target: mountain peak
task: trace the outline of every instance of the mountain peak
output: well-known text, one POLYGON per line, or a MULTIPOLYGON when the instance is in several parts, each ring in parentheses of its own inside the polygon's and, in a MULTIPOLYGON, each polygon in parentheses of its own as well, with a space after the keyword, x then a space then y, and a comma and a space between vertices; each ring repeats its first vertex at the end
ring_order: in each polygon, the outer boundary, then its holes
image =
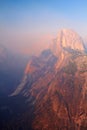
POLYGON ((64 48, 68 47, 72 49, 77 50, 83 51, 84 49, 84 45, 82 44, 84 44, 82 39, 77 33, 72 30, 68 29, 64 29, 59 32, 61 33, 58 33, 58 40, 61 40, 61 43, 62 47, 66 47, 64 48))
POLYGON ((84 51, 85 50, 84 43, 81 37, 74 31, 70 29, 63 29, 59 31, 57 37, 54 41, 54 42, 51 47, 51 48, 56 54, 60 54, 58 53, 62 51, 60 50, 69 49, 70 49, 78 51, 84 51))
MULTIPOLYGON (((39 130, 43 129, 48 130, 65 130, 63 129, 70 130, 87 130, 87 56, 84 52, 84 47, 83 42, 79 35, 76 33, 70 30, 66 30, 64 29, 58 33, 58 35, 53 44, 52 49, 54 49, 52 54, 52 50, 44 50, 41 54, 40 56, 36 57, 37 56, 32 57, 27 66, 25 70, 24 76, 22 80, 16 89, 11 95, 12 96, 18 97, 22 96, 25 98, 25 102, 24 106, 27 105, 26 111, 22 114, 20 112, 21 109, 18 108, 20 115, 18 119, 18 113, 17 116, 18 128, 23 128, 19 125, 21 125, 23 121, 26 126, 26 128, 31 128, 27 126, 27 124, 31 126, 33 130, 39 130), (26 125, 27 119, 29 123, 27 123, 26 125), (18 95, 20 96, 15 96, 18 95)), ((23 104, 21 101, 22 105, 20 106, 23 106, 23 104)), ((13 121, 15 122, 15 117, 13 121)), ((13 127, 13 123, 12 121, 12 125, 13 127)))

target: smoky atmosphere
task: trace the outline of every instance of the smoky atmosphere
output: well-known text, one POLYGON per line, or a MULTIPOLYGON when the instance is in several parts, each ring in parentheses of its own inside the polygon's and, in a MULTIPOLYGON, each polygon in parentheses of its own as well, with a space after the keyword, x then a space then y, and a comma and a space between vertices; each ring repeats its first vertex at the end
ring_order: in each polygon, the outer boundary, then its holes
POLYGON ((0 0, 0 130, 87 130, 87 12, 87 0, 43 0, 0 0))

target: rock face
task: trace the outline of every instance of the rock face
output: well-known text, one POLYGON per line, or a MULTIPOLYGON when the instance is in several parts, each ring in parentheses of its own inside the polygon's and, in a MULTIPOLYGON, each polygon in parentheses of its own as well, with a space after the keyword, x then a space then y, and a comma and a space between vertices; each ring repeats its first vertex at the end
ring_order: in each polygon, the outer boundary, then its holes
MULTIPOLYGON (((31 105, 34 109, 32 116, 33 118, 32 122, 32 126, 33 130, 83 130, 87 130, 87 54, 85 53, 85 49, 83 41, 76 33, 70 30, 67 30, 63 29, 63 30, 59 32, 57 37, 53 44, 51 46, 49 50, 47 50, 43 51, 39 57, 34 57, 28 64, 26 70, 25 68, 25 73, 24 77, 27 76, 27 78, 23 79, 23 80, 15 91, 12 95, 15 96, 19 94, 23 95, 23 96, 27 97, 27 102, 31 104, 31 105)), ((27 120, 26 118, 25 121, 27 120)))
POLYGON ((84 46, 82 38, 75 32, 71 30, 65 29, 64 29, 60 31, 59 32, 56 39, 55 39, 53 44, 51 45, 51 49, 56 55, 60 55, 59 54, 60 51, 61 53, 62 49, 70 49, 78 51, 84 51, 84 46))

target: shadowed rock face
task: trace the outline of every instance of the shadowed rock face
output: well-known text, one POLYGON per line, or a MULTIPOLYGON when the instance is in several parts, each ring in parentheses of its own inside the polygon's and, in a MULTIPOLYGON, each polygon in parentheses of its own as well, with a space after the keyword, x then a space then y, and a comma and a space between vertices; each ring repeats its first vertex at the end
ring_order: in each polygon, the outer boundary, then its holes
POLYGON ((31 104, 31 106, 35 108, 34 109, 32 116, 33 116, 32 125, 33 130, 82 130, 86 130, 87 128, 87 55, 85 52, 84 44, 81 38, 74 32, 70 30, 64 30, 60 31, 56 40, 54 44, 52 44, 50 49, 43 51, 39 57, 33 57, 31 61, 28 63, 23 80, 15 91, 12 95, 12 96, 21 94, 22 95, 26 97, 27 97, 27 102, 31 104))

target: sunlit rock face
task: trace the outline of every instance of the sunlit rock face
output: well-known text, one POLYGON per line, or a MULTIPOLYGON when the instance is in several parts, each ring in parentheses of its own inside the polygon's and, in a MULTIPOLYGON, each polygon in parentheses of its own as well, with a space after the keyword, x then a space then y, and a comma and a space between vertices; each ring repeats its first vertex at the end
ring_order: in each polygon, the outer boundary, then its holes
MULTIPOLYGON (((60 31, 59 30, 58 36, 50 47, 50 48, 51 49, 43 51, 39 57, 34 57, 28 64, 25 70, 25 72, 24 76, 27 75, 27 78, 23 79, 18 87, 13 94, 15 96, 20 94, 26 97, 27 97, 27 102, 31 105, 34 110, 32 114, 33 119, 31 124, 33 129, 34 130, 86 130, 87 128, 87 53, 85 53, 85 49, 83 41, 79 36, 79 35, 71 30, 68 30, 64 29, 60 31)), ((27 120, 27 118, 25 118, 25 123, 27 120)))
POLYGON ((83 41, 79 35, 75 32, 71 30, 63 29, 64 30, 60 31, 57 38, 57 42, 61 43, 61 46, 65 48, 69 48, 68 47, 75 50, 84 51, 83 41))
POLYGON ((58 55, 65 49, 70 49, 78 51, 84 51, 85 50, 83 41, 81 37, 75 32, 71 30, 66 29, 62 29, 64 30, 59 31, 57 36, 55 40, 54 39, 52 46, 51 44, 51 49, 54 53, 54 54, 58 55))
POLYGON ((53 42, 50 46, 50 48, 54 55, 58 57, 58 61, 55 65, 57 70, 61 68, 62 67, 63 67, 64 60, 65 62, 67 59, 71 54, 71 53, 75 54, 73 53, 84 53, 85 49, 84 43, 82 39, 77 33, 72 30, 67 29, 63 29, 59 31, 57 36, 56 39, 53 40, 53 42))

